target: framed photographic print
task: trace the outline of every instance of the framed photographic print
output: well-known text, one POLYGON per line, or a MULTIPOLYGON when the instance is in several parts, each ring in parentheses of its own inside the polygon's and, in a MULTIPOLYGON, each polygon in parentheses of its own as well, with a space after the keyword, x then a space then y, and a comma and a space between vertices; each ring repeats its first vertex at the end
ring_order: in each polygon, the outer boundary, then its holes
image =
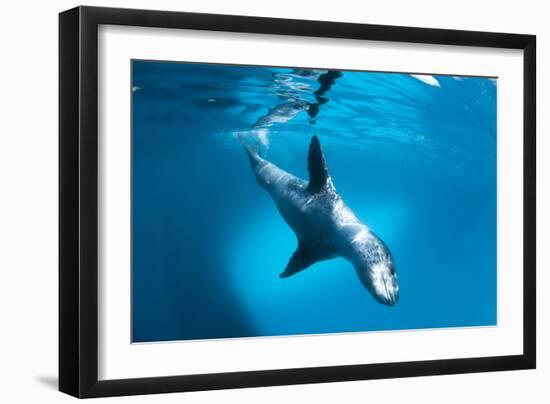
POLYGON ((535 368, 535 36, 525 35, 157 11, 80 7, 60 13, 60 334, 59 389, 78 398, 522 369, 535 368))

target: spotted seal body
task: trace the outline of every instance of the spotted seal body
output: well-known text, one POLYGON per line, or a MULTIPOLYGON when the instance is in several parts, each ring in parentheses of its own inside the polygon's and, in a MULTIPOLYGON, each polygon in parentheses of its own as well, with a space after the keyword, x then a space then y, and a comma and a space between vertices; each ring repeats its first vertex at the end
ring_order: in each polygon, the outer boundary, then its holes
POLYGON ((283 170, 272 163, 260 157, 258 153, 243 142, 258 184, 268 191, 285 221, 296 234, 298 246, 280 277, 285 278, 291 276, 307 268, 317 262, 342 256, 353 265, 361 282, 380 303, 392 306, 398 302, 399 290, 393 257, 384 242, 362 223, 345 203, 337 192, 330 177, 323 152, 318 138, 313 136, 309 148, 308 161, 309 181, 303 180, 283 170))

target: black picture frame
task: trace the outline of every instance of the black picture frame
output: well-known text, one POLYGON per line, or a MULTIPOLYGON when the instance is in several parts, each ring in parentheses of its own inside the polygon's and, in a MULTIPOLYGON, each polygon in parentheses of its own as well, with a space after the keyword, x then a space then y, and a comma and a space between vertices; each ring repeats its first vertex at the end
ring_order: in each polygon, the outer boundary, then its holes
POLYGON ((528 35, 403 27, 271 18, 90 7, 78 7, 59 14, 59 390, 79 398, 283 385, 495 371, 536 368, 536 160, 536 36, 528 35), (524 189, 523 334, 523 351, 521 355, 322 367, 188 375, 100 381, 98 377, 98 68, 98 28, 100 24, 285 35, 334 38, 516 49, 523 50, 524 69, 523 84, 524 189))

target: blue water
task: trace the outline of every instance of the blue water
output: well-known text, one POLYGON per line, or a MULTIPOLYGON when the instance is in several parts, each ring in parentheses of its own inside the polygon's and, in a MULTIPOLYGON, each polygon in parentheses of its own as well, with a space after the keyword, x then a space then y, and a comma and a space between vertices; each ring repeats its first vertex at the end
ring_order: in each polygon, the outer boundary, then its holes
POLYGON ((344 71, 339 74, 291 69, 140 61, 132 61, 132 243, 132 333, 134 342, 308 334, 496 325, 496 79, 442 76, 413 77, 407 74, 344 71), (276 165, 307 180, 307 149, 312 134, 319 136, 336 189, 359 218, 381 237, 392 252, 399 278, 400 298, 395 308, 379 304, 360 283, 351 264, 341 258, 319 263, 287 279, 278 278, 296 247, 296 237, 280 216, 272 199, 256 182, 237 133, 251 144, 258 143, 262 154, 276 165))

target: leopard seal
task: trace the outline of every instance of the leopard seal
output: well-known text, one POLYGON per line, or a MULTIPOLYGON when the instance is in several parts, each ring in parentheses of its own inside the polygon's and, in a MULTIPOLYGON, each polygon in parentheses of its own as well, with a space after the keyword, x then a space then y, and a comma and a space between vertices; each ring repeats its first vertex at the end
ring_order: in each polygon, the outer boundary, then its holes
POLYGON ((309 182, 301 179, 287 172, 260 156, 257 149, 246 144, 243 139, 239 138, 245 149, 258 184, 267 191, 275 202, 282 217, 296 235, 298 245, 280 277, 286 278, 296 274, 318 262, 338 257, 342 257, 352 264, 360 281, 378 302, 390 306, 396 305, 399 298, 398 280, 393 257, 385 243, 362 222, 344 202, 336 190, 329 172, 321 145, 317 136, 313 136, 309 145, 308 162, 309 182))

